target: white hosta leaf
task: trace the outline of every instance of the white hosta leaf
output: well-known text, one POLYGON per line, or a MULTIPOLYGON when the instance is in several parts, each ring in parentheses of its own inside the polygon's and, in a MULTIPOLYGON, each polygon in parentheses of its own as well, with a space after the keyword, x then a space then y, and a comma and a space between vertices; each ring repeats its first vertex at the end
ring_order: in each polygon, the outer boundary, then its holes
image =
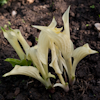
POLYGON ((60 67, 61 72, 63 72, 63 65, 67 72, 68 72, 67 66, 65 61, 61 54, 61 52, 56 45, 56 51, 58 59, 59 69, 60 67))
POLYGON ((64 31, 67 35, 70 39, 70 37, 69 24, 69 14, 70 6, 69 6, 65 13, 64 13, 62 17, 64 25, 64 31))
POLYGON ((72 58, 73 56, 75 60, 79 61, 85 57, 90 54, 99 53, 96 51, 91 49, 88 44, 86 44, 82 46, 77 48, 73 51, 72 58))
POLYGON ((11 71, 3 75, 3 77, 9 76, 12 75, 23 75, 35 78, 36 79, 45 85, 46 87, 47 88, 52 85, 51 84, 51 83, 49 79, 47 80, 45 80, 40 76, 39 71, 36 67, 30 66, 22 66, 16 65, 11 71))
POLYGON ((22 66, 16 65, 11 71, 3 75, 3 77, 9 76, 12 75, 24 75, 32 77, 36 79, 40 79, 40 77, 38 69, 32 66, 22 66))
POLYGON ((49 42, 49 38, 47 34, 47 33, 44 32, 43 34, 42 30, 39 36, 38 42, 37 46, 38 44, 38 48, 37 51, 38 49, 38 53, 39 59, 43 62, 41 63, 47 64, 48 56, 49 43, 50 41, 49 42))
POLYGON ((38 55, 37 48, 38 50, 38 45, 35 46, 30 48, 29 54, 31 59, 36 66, 39 71, 43 76, 43 77, 47 77, 45 71, 41 62, 38 55))
POLYGON ((53 62, 48 65, 50 66, 54 69, 56 73, 62 74, 62 73, 60 69, 56 60, 56 59, 53 61, 51 61, 53 62))
POLYGON ((50 46, 52 57, 52 63, 51 61, 50 66, 54 69, 56 73, 62 74, 62 73, 59 67, 58 62, 57 56, 54 43, 52 41, 50 45, 50 46))
POLYGON ((19 29, 13 29, 15 30, 11 30, 15 33, 15 35, 20 43, 21 43, 22 46, 25 51, 27 59, 31 60, 30 59, 28 56, 28 52, 30 48, 30 47, 26 41, 23 37, 19 29))
POLYGON ((69 91, 69 87, 67 82, 65 85, 64 85, 60 83, 57 83, 52 86, 54 87, 60 87, 63 88, 67 93, 69 91))
MULTIPOLYGON (((38 52, 39 56, 38 54, 40 61, 41 59, 42 63, 47 64, 48 56, 49 42, 50 42, 49 39, 48 34, 45 32, 41 31, 40 36, 39 34, 38 45, 37 43, 38 47, 38 52)), ((57 23, 55 19, 54 17, 51 23, 48 27, 52 29, 56 27, 55 26, 57 25, 57 23)), ((33 27, 35 27, 34 25, 33 27)))
POLYGON ((60 56, 60 61, 64 67, 68 74, 68 69, 65 61, 62 56, 61 58, 60 56))
POLYGON ((25 55, 18 42, 16 34, 13 30, 5 30, 4 32, 3 30, 4 36, 12 46, 14 48, 21 60, 24 59, 25 59, 25 55))
POLYGON ((58 64, 61 71, 63 74, 63 65, 61 60, 59 56, 58 59, 58 64))
POLYGON ((75 74, 76 67, 80 60, 81 60, 85 57, 90 54, 99 53, 96 51, 91 49, 88 44, 86 44, 82 46, 75 49, 73 52, 72 56, 74 59, 72 70, 72 73, 75 74))
POLYGON ((49 72, 48 74, 48 78, 52 78, 51 77, 55 79, 56 78, 55 75, 54 75, 49 72))
POLYGON ((57 23, 54 17, 53 17, 52 21, 48 27, 51 28, 55 28, 57 24, 57 23))

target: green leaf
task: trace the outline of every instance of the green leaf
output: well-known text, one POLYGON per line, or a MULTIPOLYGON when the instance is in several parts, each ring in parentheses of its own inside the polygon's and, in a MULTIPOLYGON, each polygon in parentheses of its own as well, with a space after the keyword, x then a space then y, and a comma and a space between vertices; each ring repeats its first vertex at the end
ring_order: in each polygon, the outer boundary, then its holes
POLYGON ((30 66, 32 63, 32 61, 24 59, 22 60, 20 60, 20 65, 23 66, 30 66))
POLYGON ((14 67, 16 64, 17 66, 20 62, 20 60, 11 58, 8 58, 4 60, 8 62, 14 67))
POLYGON ((26 66, 30 66, 32 63, 32 61, 24 59, 22 60, 12 58, 8 58, 4 60, 8 62, 14 67, 15 65, 26 66))
POLYGON ((93 9, 96 7, 93 5, 91 6, 89 7, 93 9))

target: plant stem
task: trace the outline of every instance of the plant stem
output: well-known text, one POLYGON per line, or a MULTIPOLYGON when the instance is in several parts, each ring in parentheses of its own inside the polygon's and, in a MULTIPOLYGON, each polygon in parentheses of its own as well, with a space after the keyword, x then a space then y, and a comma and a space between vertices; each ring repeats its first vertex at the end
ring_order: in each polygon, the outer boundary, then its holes
POLYGON ((62 74, 57 74, 62 84, 65 85, 65 82, 62 76, 62 74))
POLYGON ((72 84, 72 62, 70 57, 67 61, 66 59, 66 63, 68 71, 69 72, 67 72, 69 80, 69 84, 72 84))
POLYGON ((51 78, 46 79, 40 78, 42 79, 39 79, 40 82, 45 85, 46 89, 50 89, 48 88, 52 87, 52 85, 50 79, 51 78))

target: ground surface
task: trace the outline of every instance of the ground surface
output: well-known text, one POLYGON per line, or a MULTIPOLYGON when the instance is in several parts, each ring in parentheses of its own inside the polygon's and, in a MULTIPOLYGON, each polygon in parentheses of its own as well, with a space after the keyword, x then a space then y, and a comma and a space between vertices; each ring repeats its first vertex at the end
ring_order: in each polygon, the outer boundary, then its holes
MULTIPOLYGON (((94 27, 94 23, 99 22, 100 22, 100 17, 99 19, 100 11, 100 1, 98 0, 36 0, 31 4, 28 3, 23 0, 10 0, 7 5, 0 7, 0 26, 4 26, 9 21, 10 21, 12 25, 10 26, 14 29, 17 28, 21 30, 22 34, 26 40, 28 40, 29 45, 31 46, 35 45, 36 41, 35 41, 34 37, 38 37, 40 31, 30 26, 34 24, 39 25, 49 25, 54 15, 56 19, 58 23, 58 27, 64 26, 63 25, 61 17, 69 5, 71 5, 70 14, 70 24, 71 38, 74 44, 75 48, 81 46, 86 43, 89 43, 90 47, 100 52, 100 37, 98 37, 98 33, 95 29, 94 27), (12 16, 12 12, 13 10, 17 11, 17 15, 16 16, 12 16), (90 8, 93 4, 96 8, 90 8)), ((69 92, 67 93, 60 88, 58 87, 56 88, 54 93, 48 92, 45 88, 41 83, 34 79, 24 76, 9 76, 11 77, 2 78, 3 74, 9 71, 13 68, 10 64, 4 61, 5 58, 18 58, 14 50, 8 42, 4 37, 1 31, 0 34, 0 100, 100 100, 100 54, 96 54, 85 57, 82 61, 78 64, 76 74, 76 80, 75 84, 71 87, 70 88, 69 92)))

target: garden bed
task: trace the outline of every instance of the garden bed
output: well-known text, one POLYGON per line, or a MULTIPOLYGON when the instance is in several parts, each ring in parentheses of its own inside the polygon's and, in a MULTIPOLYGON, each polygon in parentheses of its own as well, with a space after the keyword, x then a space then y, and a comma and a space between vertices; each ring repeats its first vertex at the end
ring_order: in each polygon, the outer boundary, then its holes
MULTIPOLYGON (((61 18, 63 14, 67 9, 69 5, 71 5, 70 14, 70 28, 71 38, 74 44, 74 48, 81 46, 86 43, 88 43, 91 48, 100 52, 100 37, 98 37, 98 32, 95 30, 94 25, 95 23, 100 22, 100 1, 98 0, 86 0, 36 0, 31 4, 30 4, 24 0, 10 0, 7 4, 0 7, 0 26, 2 26, 7 25, 9 21, 11 24, 11 28, 16 29, 20 29, 20 30, 30 46, 34 46, 37 42, 36 43, 35 37, 38 37, 40 31, 32 27, 31 25, 42 25, 46 26, 50 24, 52 20, 53 16, 55 16, 55 18, 58 23, 57 27, 59 27, 63 26, 62 18, 61 18), (16 11, 17 12, 16 16, 12 15, 12 11, 16 11)), ((13 68, 9 63, 4 61, 7 58, 18 58, 17 54, 8 42, 4 37, 2 32, 0 32, 0 100, 100 100, 100 54, 98 54, 90 55, 86 57, 78 64, 76 72, 76 81, 74 85, 70 87, 70 91, 66 93, 62 88, 56 87, 54 91, 50 91, 46 90, 44 86, 38 81, 32 78, 25 76, 11 76, 3 78, 2 75, 9 71, 13 68)), ((58 80, 51 79, 54 82, 58 80)), ((51 70, 53 73, 53 69, 48 69, 51 70)))

